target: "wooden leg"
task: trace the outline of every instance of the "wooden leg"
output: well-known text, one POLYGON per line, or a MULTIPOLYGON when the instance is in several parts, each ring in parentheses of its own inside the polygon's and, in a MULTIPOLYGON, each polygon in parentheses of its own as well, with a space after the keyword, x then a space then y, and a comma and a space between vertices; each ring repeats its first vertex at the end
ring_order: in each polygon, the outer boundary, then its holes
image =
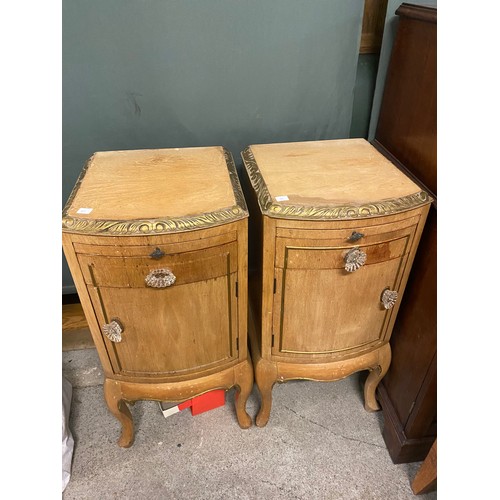
POLYGON ((389 368, 391 360, 391 350, 389 344, 385 344, 380 350, 378 364, 369 368, 370 372, 365 383, 364 389, 365 407, 366 411, 377 411, 381 409, 376 399, 375 393, 378 385, 387 372, 389 368))
POLYGON ((122 426, 122 432, 117 444, 121 447, 128 448, 133 444, 134 438, 134 429, 132 416, 125 402, 122 398, 122 395, 119 383, 108 379, 106 379, 104 383, 104 395, 106 403, 110 411, 120 422, 122 426))
POLYGON ((270 415, 272 404, 272 389, 277 380, 277 371, 275 365, 267 361, 261 359, 256 363, 255 372, 256 383, 261 396, 261 406, 256 418, 256 425, 259 427, 263 427, 267 425, 270 415))
POLYGON ((246 429, 252 425, 252 419, 246 411, 246 406, 248 398, 252 390, 254 378, 252 364, 249 357, 247 357, 246 363, 235 368, 235 384, 238 392, 235 398, 235 408, 238 422, 241 428, 246 429))

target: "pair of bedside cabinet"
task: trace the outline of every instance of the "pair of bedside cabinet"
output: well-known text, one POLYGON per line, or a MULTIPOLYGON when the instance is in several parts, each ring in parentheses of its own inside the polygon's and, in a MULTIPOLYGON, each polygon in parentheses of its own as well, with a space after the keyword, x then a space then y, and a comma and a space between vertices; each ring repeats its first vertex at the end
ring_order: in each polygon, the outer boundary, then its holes
POLYGON ((362 138, 248 146, 242 153, 250 193, 245 199, 231 154, 222 147, 213 147, 97 152, 87 162, 63 211, 63 249, 105 373, 104 394, 108 408, 122 424, 119 446, 128 447, 134 442, 133 420, 127 404, 137 400, 182 401, 215 389, 236 388, 236 417, 241 428, 252 426, 245 407, 255 379, 262 400, 255 424, 265 426, 270 416, 273 384, 293 379, 335 381, 361 370, 369 370, 364 389, 366 410, 378 410, 375 389, 389 367, 391 355, 389 339, 431 201, 429 196, 362 138), (250 243, 258 248, 258 271, 248 280, 248 224, 257 238, 250 243))

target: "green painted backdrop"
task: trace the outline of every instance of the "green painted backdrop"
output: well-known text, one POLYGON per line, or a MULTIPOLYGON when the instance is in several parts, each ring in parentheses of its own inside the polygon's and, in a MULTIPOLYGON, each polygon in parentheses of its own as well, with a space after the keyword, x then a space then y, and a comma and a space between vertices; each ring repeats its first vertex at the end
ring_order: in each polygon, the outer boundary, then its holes
MULTIPOLYGON (((63 79, 62 196, 64 205, 86 159, 94 152, 108 150, 225 145, 232 153, 240 170, 241 166, 239 152, 248 144, 350 137, 353 102, 364 1, 358 0, 63 0, 62 7, 62 75, 63 79)), ((368 117, 364 98, 360 98, 361 111, 354 114, 357 121, 356 130, 364 130, 368 117)), ((63 293, 74 292, 74 285, 63 256, 63 293)))

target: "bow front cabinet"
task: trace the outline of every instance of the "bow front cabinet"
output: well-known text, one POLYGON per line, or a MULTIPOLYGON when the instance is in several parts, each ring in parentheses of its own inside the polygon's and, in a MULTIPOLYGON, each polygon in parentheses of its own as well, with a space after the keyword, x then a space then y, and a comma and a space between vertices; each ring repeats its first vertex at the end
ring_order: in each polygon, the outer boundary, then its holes
POLYGON ((131 446, 134 437, 133 420, 126 403, 141 399, 164 401, 182 401, 215 389, 237 388, 236 411, 239 425, 244 428, 251 426, 251 419, 244 408, 253 383, 253 371, 247 348, 247 210, 231 154, 222 147, 97 152, 87 162, 63 211, 63 248, 105 373, 104 394, 109 409, 123 425, 119 446, 131 446))
POLYGON ((265 426, 270 416, 272 388, 275 383, 295 379, 330 381, 340 379, 360 370, 370 370, 364 389, 366 410, 378 410, 375 391, 390 365, 391 351, 389 340, 431 201, 430 197, 364 139, 339 140, 253 145, 243 150, 242 155, 251 188, 248 197, 252 240, 257 241, 257 271, 250 284, 250 339, 256 382, 261 395, 261 406, 256 421, 257 426, 265 426))

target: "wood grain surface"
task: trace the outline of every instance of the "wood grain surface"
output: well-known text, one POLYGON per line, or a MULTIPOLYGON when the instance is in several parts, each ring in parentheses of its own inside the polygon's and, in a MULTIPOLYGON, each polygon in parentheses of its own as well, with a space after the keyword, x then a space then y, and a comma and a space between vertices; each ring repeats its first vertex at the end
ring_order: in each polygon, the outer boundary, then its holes
POLYGON ((273 201, 278 203, 298 205, 317 206, 354 205, 379 202, 411 195, 420 192, 419 187, 397 169, 365 139, 338 140, 254 145, 250 147, 273 201), (284 195, 287 199, 281 200, 284 195))
POLYGON ((82 218, 119 220, 159 218, 167 216, 174 217, 206 213, 233 206, 236 202, 230 182, 225 158, 222 147, 204 147, 200 148, 137 150, 96 152, 89 161, 88 168, 80 187, 67 212, 68 216, 82 218), (81 213, 81 209, 91 209, 91 213, 81 213))

